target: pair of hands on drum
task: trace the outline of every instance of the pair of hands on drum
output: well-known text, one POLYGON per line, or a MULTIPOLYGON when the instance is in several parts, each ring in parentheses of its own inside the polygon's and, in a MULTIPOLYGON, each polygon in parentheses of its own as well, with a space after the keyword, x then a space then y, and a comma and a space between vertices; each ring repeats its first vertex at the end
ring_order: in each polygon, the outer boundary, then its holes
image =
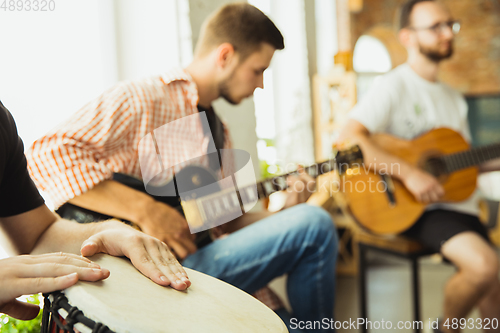
POLYGON ((107 278, 110 272, 86 258, 72 254, 58 253, 39 255, 32 256, 28 255, 18 256, 0 260, 0 284, 2 288, 0 291, 0 312, 22 320, 27 320, 35 318, 39 311, 39 306, 31 304, 15 300, 22 295, 44 292, 50 292, 67 288, 75 284, 78 280, 95 281, 107 278))
POLYGON ((126 256, 139 271, 157 284, 165 286, 169 285, 178 290, 183 290, 192 285, 186 273, 164 242, 136 230, 118 221, 107 221, 96 225, 99 229, 82 243, 80 256, 74 254, 58 253, 39 255, 22 255, 0 260, 0 312, 16 318, 25 320, 35 318, 39 310, 38 306, 25 303, 15 300, 22 295, 49 292, 65 289, 75 284, 78 280, 95 281, 107 278, 111 272, 81 256, 91 256, 98 253, 105 253, 115 256, 126 256))

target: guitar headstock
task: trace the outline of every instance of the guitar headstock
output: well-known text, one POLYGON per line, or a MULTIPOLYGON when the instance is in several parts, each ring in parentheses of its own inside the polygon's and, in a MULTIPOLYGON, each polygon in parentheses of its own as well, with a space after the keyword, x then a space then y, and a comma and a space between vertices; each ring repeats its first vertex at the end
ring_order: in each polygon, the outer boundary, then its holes
POLYGON ((338 168, 340 174, 344 174, 348 169, 361 167, 363 160, 363 155, 359 145, 355 145, 347 149, 339 150, 336 155, 336 161, 338 168))

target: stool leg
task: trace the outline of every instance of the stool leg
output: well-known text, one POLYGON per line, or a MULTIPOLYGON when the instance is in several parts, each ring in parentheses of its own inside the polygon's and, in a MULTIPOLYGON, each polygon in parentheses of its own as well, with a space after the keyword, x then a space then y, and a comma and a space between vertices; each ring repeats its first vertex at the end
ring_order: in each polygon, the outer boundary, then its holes
MULTIPOLYGON (((413 296, 413 300, 414 320, 416 323, 420 323, 420 291, 419 272, 419 268, 418 257, 413 257, 411 261, 412 267, 411 269, 412 273, 413 296)), ((415 331, 416 333, 420 333, 421 331, 420 327, 416 324, 417 325, 415 331)))
MULTIPOLYGON (((367 319, 367 271, 366 258, 367 248, 362 244, 358 244, 359 254, 359 276, 360 308, 360 312, 361 310, 360 317, 366 319, 367 319)), ((367 333, 368 331, 365 324, 361 329, 361 333, 367 333)))

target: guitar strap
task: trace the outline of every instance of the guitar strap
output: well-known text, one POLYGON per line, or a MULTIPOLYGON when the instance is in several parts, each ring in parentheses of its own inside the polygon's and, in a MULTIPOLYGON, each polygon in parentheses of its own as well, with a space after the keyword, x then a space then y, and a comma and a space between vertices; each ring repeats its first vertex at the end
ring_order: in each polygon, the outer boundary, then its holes
POLYGON ((205 112, 208 122, 209 129, 203 126, 203 130, 205 135, 212 135, 217 153, 207 154, 209 160, 209 164, 210 168, 215 172, 219 171, 220 167, 222 163, 219 150, 224 148, 225 135, 224 134, 224 127, 222 122, 211 106, 208 110, 198 104, 198 112, 205 112))

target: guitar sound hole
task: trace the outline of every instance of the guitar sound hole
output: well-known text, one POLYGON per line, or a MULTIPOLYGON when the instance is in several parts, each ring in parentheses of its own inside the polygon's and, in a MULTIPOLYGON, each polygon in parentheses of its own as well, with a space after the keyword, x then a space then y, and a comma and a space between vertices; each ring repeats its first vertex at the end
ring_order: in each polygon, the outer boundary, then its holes
POLYGON ((440 158, 438 157, 432 157, 434 158, 430 158, 425 162, 424 169, 425 171, 436 177, 439 177, 444 175, 447 174, 445 162, 440 158))

